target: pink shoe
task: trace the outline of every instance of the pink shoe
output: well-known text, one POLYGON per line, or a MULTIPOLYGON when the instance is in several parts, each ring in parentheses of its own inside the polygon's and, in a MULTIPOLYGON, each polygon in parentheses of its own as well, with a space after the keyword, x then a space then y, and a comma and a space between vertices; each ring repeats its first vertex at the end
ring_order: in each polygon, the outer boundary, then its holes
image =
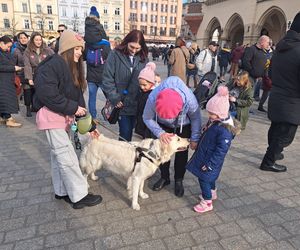
MULTIPOLYGON (((212 200, 217 200, 217 189, 213 190, 211 190, 212 194, 212 200)), ((202 194, 200 194, 199 197, 200 200, 203 200, 202 194)))
POLYGON ((200 213, 208 212, 209 211, 213 210, 212 200, 201 200, 200 203, 193 208, 195 212, 200 213))

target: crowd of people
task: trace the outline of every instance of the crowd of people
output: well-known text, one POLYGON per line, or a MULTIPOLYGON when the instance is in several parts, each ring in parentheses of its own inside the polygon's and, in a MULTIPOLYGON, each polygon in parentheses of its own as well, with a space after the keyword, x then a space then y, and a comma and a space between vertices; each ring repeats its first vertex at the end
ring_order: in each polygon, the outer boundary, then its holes
MULTIPOLYGON (((231 51, 226 44, 220 49, 216 41, 210 41, 206 49, 200 50, 196 43, 187 43, 180 37, 176 38, 175 47, 165 48, 163 61, 168 65, 168 77, 162 81, 156 71, 155 62, 149 62, 148 50, 142 31, 132 29, 112 51, 108 38, 100 21, 97 9, 93 6, 85 22, 85 38, 59 24, 58 30, 59 36, 56 40, 56 44, 50 48, 44 44, 42 34, 35 32, 29 37, 24 31, 18 34, 15 46, 8 36, 0 37, 0 107, 1 123, 9 127, 21 127, 21 123, 17 122, 11 115, 19 112, 19 97, 16 91, 16 78, 21 83, 27 117, 32 117, 32 112, 36 112, 37 128, 45 132, 51 151, 52 180, 56 199, 71 203, 74 209, 97 205, 102 201, 102 196, 89 193, 87 180, 81 173, 77 156, 69 135, 71 131, 76 132, 78 128, 78 121, 91 113, 91 124, 86 131, 93 138, 99 137, 96 103, 98 89, 102 90, 108 102, 119 111, 118 122, 120 140, 132 141, 133 130, 143 138, 158 138, 163 143, 169 143, 174 134, 190 139, 190 149, 196 150, 188 162, 188 150, 176 153, 174 165, 174 193, 178 198, 184 195, 184 176, 187 169, 198 178, 201 192, 199 204, 195 205, 194 210, 199 213, 207 212, 213 209, 213 200, 217 200, 217 191, 216 182, 220 174, 223 163, 232 141, 246 126, 253 101, 259 99, 261 87, 263 91, 258 110, 265 112, 264 104, 269 94, 268 114, 271 124, 268 134, 268 148, 260 167, 263 171, 284 172, 288 168, 275 162, 283 158, 283 149, 293 141, 300 121, 300 87, 299 69, 300 47, 300 12, 295 18, 285 37, 274 48, 269 37, 264 35, 259 38, 257 43, 251 46, 238 45, 231 51), (220 69, 215 93, 207 102, 205 107, 209 118, 207 124, 202 128, 200 106, 189 85, 191 75, 196 89, 200 81, 208 72, 217 72, 218 65, 220 69), (88 89, 89 96, 87 109, 83 94, 88 89), (226 81, 225 74, 230 71, 230 80, 226 81), (86 63, 87 75, 84 71, 84 60, 86 63)), ((170 184, 170 161, 160 166, 161 177, 153 186, 153 191, 158 191, 170 184)))

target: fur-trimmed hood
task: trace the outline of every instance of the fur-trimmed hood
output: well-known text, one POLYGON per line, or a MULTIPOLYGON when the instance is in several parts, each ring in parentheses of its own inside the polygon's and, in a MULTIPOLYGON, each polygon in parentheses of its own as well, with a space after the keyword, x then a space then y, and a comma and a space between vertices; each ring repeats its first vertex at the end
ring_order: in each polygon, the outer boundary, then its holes
POLYGON ((226 128, 235 136, 240 134, 241 132, 241 124, 237 119, 233 118, 231 118, 233 121, 233 125, 232 125, 229 123, 220 122, 220 125, 225 127, 226 128))

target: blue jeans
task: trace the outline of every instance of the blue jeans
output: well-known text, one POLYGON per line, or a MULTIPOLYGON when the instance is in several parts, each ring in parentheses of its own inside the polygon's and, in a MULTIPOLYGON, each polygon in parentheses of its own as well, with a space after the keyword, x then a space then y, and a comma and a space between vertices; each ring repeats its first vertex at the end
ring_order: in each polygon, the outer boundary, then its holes
POLYGON ((89 111, 93 119, 95 119, 97 116, 96 104, 97 92, 99 87, 100 86, 95 83, 91 82, 88 82, 88 89, 89 93, 88 106, 89 111))
MULTIPOLYGON (((118 122, 119 124, 119 133, 120 137, 124 138, 125 139, 128 141, 131 141, 134 127, 135 127, 136 117, 132 115, 120 115, 118 122)), ((123 140, 120 138, 119 138, 119 140, 123 140)))
POLYGON ((253 97, 255 98, 259 98, 260 96, 260 91, 262 83, 262 80, 256 80, 254 89, 254 93, 253 97))
POLYGON ((206 200, 210 200, 212 199, 212 195, 211 190, 215 190, 216 189, 215 182, 216 181, 210 182, 206 182, 202 180, 198 179, 202 193, 202 197, 206 200))

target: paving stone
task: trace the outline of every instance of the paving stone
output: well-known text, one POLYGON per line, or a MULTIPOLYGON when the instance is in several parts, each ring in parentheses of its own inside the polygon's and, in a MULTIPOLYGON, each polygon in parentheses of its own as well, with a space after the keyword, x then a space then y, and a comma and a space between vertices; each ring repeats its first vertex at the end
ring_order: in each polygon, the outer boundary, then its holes
POLYGON ((289 241, 296 249, 300 249, 300 234, 299 234, 294 237, 289 239, 289 241))
POLYGON ((29 197, 27 201, 28 206, 29 205, 43 203, 48 202, 52 200, 52 197, 48 194, 44 195, 38 195, 33 197, 29 197))
POLYGON ((149 229, 150 235, 151 233, 152 238, 156 239, 157 238, 162 238, 174 235, 176 234, 176 231, 174 227, 171 223, 167 223, 169 224, 164 224, 151 227, 149 229))
POLYGON ((0 193, 0 201, 8 200, 12 199, 16 197, 17 193, 16 191, 8 191, 10 192, 0 193))
POLYGON ((239 250, 246 249, 250 249, 250 245, 244 240, 242 236, 238 235, 239 236, 228 237, 230 238, 225 238, 221 240, 220 239, 220 243, 224 249, 233 250, 239 250))
POLYGON ((114 235, 108 236, 95 240, 95 248, 96 250, 111 249, 117 249, 121 248, 124 244, 120 235, 121 234, 116 234, 114 235))
POLYGON ((58 222, 54 222, 46 224, 40 225, 38 228, 38 234, 41 235, 46 235, 60 232, 65 231, 66 231, 67 227, 66 226, 66 221, 56 221, 58 222))
POLYGON ((297 205, 298 204, 293 201, 293 197, 289 197, 291 198, 285 198, 279 199, 276 201, 284 207, 287 208, 291 208, 299 206, 297 205))
POLYGON ((3 178, 1 182, 1 185, 9 184, 13 184, 22 183, 24 182, 23 177, 24 176, 12 176, 14 177, 3 178))
POLYGON ((256 218, 253 217, 251 218, 252 217, 248 218, 237 220, 237 224, 246 232, 248 232, 261 228, 265 227, 264 226, 260 220, 256 218))
POLYGON ((93 242, 89 240, 81 242, 79 242, 73 243, 75 244, 71 244, 68 246, 68 250, 94 250, 93 242))
POLYGON ((217 212, 217 215, 225 222, 234 221, 242 217, 240 213, 235 209, 232 209, 224 211, 220 212, 217 212))
POLYGON ((278 214, 286 221, 290 221, 299 220, 300 218, 300 212, 294 209, 294 208, 291 208, 287 209, 283 211, 279 211, 278 214))
POLYGON ((91 226, 79 229, 76 232, 77 239, 82 240, 84 240, 90 238, 98 238, 105 235, 105 231, 103 227, 101 225, 97 225, 95 226, 91 226))
POLYGON ((227 237, 236 235, 241 234, 242 230, 235 222, 231 222, 229 223, 223 224, 214 226, 214 227, 220 236, 225 238, 227 237))
POLYGON ((253 231, 243 234, 243 237, 252 245, 250 246, 256 247, 265 245, 274 241, 274 240, 267 232, 262 229, 258 229, 254 231, 253 231))
POLYGON ((265 189, 268 190, 277 190, 281 188, 282 188, 282 186, 278 184, 278 183, 274 181, 273 183, 273 181, 271 182, 261 183, 260 186, 265 189))
POLYGON ((113 211, 102 213, 96 216, 98 221, 99 221, 99 223, 103 224, 107 224, 111 223, 115 221, 123 220, 121 211, 113 210, 115 211, 113 211))
POLYGON ((180 214, 176 211, 174 210, 170 210, 172 211, 168 211, 156 214, 157 220, 161 223, 163 223, 173 221, 177 221, 181 219, 181 218, 180 214))
POLYGON ((140 243, 147 241, 149 241, 151 238, 151 236, 148 231, 144 230, 132 230, 134 231, 125 232, 121 233, 122 238, 125 245, 130 245, 140 243))
POLYGON ((44 249, 44 239, 43 237, 40 237, 36 238, 25 240, 20 241, 16 242, 15 250, 23 250, 28 249, 33 250, 44 249))
POLYGON ((134 218, 132 218, 132 221, 135 228, 146 227, 144 228, 149 228, 150 226, 157 225, 158 223, 157 219, 156 219, 155 215, 147 215, 145 216, 141 216, 134 218))
POLYGON ((10 209, 2 209, 4 210, 0 210, 0 221, 6 220, 10 218, 12 213, 12 210, 10 209))
POLYGON ((71 232, 60 233, 58 234, 48 235, 46 238, 45 243, 45 247, 54 247, 66 245, 73 243, 74 243, 75 239, 75 234, 72 230, 71 232))
POLYGON ((115 201, 110 201, 105 204, 107 205, 105 205, 107 210, 109 211, 114 210, 119 210, 125 208, 127 208, 129 205, 128 201, 124 202, 126 201, 120 200, 113 200, 115 201))
POLYGON ((188 218, 190 219, 185 219, 177 222, 175 223, 175 227, 178 233, 182 233, 196 230, 197 229, 200 227, 196 220, 193 218, 188 218))
POLYGON ((299 234, 300 230, 300 220, 294 220, 296 221, 287 222, 282 224, 285 229, 292 234, 295 234, 293 235, 299 234))
POLYGON ((24 225, 25 218, 18 218, 14 219, 2 220, 1 223, 0 232, 13 230, 19 228, 23 227, 24 225))
POLYGON ((243 202, 243 203, 247 205, 257 203, 262 201, 261 197, 260 197, 256 194, 248 194, 250 195, 246 195, 238 198, 243 202))
POLYGON ((34 237, 36 232, 36 228, 34 227, 28 227, 26 228, 22 228, 7 232, 5 236, 5 238, 4 242, 7 243, 14 242, 18 240, 21 240, 30 238, 34 237))
POLYGON ((298 194, 294 189, 290 188, 279 188, 281 189, 276 189, 278 190, 274 191, 282 197, 288 197, 298 195, 298 194))
POLYGON ((51 222, 51 221, 55 221, 56 218, 54 212, 47 212, 39 211, 41 212, 28 216, 26 224, 29 225, 38 225, 51 222))
POLYGON ((167 249, 163 242, 161 241, 163 240, 152 240, 154 241, 150 241, 142 243, 137 246, 137 249, 142 250, 162 250, 167 249))
POLYGON ((245 205, 244 204, 239 198, 230 198, 232 199, 227 199, 222 201, 222 202, 226 208, 235 208, 241 206, 245 205))
POLYGON ((146 208, 148 212, 152 214, 153 213, 157 213, 167 211, 170 209, 168 205, 168 203, 164 202, 153 202, 152 204, 148 204, 146 208))
POLYGON ((105 230, 107 235, 116 234, 116 233, 130 231, 134 229, 133 224, 134 223, 130 220, 120 220, 122 221, 113 222, 105 226, 105 230))
POLYGON ((193 250, 223 250, 224 248, 216 242, 208 242, 210 243, 206 243, 202 245, 197 246, 190 248, 193 250))
POLYGON ((259 218, 265 225, 270 226, 283 223, 285 221, 284 219, 280 217, 278 213, 268 213, 266 214, 265 214, 258 216, 259 218))
POLYGON ((77 228, 89 226, 96 225, 94 224, 98 223, 98 222, 95 216, 91 215, 91 216, 82 217, 73 219, 70 219, 68 224, 68 228, 76 229, 77 228))
POLYGON ((18 191, 17 196, 18 198, 22 198, 33 197, 40 194, 41 192, 41 188, 39 187, 32 187, 34 188, 25 189, 27 190, 22 190, 18 191))
POLYGON ((134 246, 127 246, 125 247, 119 248, 119 250, 135 250, 138 248, 134 246))
POLYGON ((166 238, 164 240, 169 250, 170 249, 182 249, 186 247, 190 247, 194 245, 195 244, 190 234, 185 233, 183 234, 178 234, 178 235, 166 238))
POLYGON ((0 206, 0 210, 4 209, 13 208, 20 207, 25 205, 25 200, 23 199, 14 199, 12 200, 7 200, 1 201, 0 206))
POLYGON ((197 244, 202 244, 207 242, 214 241, 218 240, 220 238, 216 231, 211 227, 206 227, 208 228, 201 228, 198 230, 194 231, 190 233, 194 240, 195 240, 197 244))
POLYGON ((290 232, 289 234, 281 225, 277 225, 269 227, 266 229, 269 234, 270 232, 270 234, 273 238, 277 240, 281 240, 290 236, 290 232))
POLYGON ((0 250, 10 250, 14 249, 14 245, 12 244, 4 244, 6 245, 2 244, 4 245, 0 245, 0 250))
POLYGON ((39 209, 39 206, 37 205, 32 205, 28 206, 15 208, 13 209, 12 218, 25 216, 38 213, 39 209))
POLYGON ((280 250, 294 250, 295 248, 289 243, 285 241, 277 241, 279 242, 275 242, 267 245, 264 247, 268 250, 275 250, 273 249, 280 250))

